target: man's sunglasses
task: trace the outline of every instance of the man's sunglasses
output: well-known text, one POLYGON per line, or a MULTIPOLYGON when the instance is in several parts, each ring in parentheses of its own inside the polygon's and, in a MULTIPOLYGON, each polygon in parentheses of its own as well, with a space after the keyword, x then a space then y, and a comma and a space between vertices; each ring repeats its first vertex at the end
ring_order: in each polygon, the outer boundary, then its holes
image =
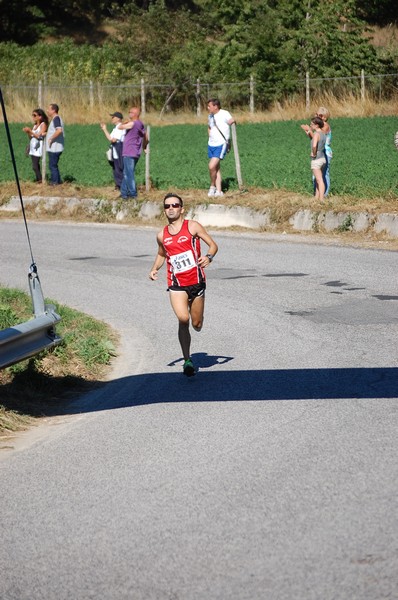
POLYGON ((173 207, 171 208, 176 208, 181 207, 181 204, 179 203, 172 203, 170 204, 164 204, 164 208, 165 210, 170 208, 173 207))

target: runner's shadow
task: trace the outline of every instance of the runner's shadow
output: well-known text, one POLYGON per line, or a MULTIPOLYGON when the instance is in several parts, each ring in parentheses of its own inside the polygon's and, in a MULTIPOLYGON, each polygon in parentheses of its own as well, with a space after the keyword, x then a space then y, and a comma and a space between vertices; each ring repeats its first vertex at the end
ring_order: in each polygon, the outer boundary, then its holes
MULTIPOLYGON (((206 353, 200 352, 202 353, 193 353, 192 358, 193 362, 197 370, 209 368, 214 366, 224 364, 232 360, 235 357, 225 356, 209 355, 206 353)), ((173 361, 166 365, 171 367, 180 364, 182 365, 184 361, 182 357, 173 361)))
MULTIPOLYGON (((71 414, 82 412, 90 412, 161 403, 190 402, 213 402, 299 400, 377 399, 397 399, 398 379, 398 367, 377 367, 375 368, 324 368, 236 371, 212 369, 200 371, 195 377, 184 377, 182 371, 165 373, 148 373, 124 377, 111 381, 101 388, 74 400, 66 407, 65 412, 71 414)), ((221 357, 209 357, 203 353, 204 364, 221 357)), ((59 414, 63 414, 61 408, 59 414)))

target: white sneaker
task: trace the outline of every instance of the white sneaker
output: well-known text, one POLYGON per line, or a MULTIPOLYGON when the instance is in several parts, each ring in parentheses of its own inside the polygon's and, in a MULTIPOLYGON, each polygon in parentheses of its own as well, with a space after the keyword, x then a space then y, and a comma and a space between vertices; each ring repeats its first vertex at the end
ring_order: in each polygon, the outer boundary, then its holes
POLYGON ((211 197, 216 195, 216 188, 213 186, 212 185, 209 189, 208 193, 208 197, 211 197))
POLYGON ((214 196, 219 197, 224 195, 225 194, 221 191, 215 191, 214 196))

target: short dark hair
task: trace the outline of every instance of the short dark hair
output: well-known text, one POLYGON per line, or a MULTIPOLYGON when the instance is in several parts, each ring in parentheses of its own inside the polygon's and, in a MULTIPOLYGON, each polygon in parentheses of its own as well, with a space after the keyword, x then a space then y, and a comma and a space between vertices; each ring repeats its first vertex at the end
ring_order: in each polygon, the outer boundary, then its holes
POLYGON ((219 108, 221 108, 221 103, 219 99, 217 98, 210 98, 207 103, 211 103, 219 108))
POLYGON ((320 117, 314 116, 316 117, 312 118, 311 123, 313 123, 317 125, 322 129, 324 126, 324 121, 320 117))
POLYGON ((58 113, 59 111, 59 107, 58 105, 54 103, 50 103, 51 108, 56 112, 58 113))
POLYGON ((166 200, 170 198, 177 198, 182 206, 183 206, 183 201, 181 197, 177 194, 172 192, 166 194, 163 200, 163 202, 164 204, 166 200))

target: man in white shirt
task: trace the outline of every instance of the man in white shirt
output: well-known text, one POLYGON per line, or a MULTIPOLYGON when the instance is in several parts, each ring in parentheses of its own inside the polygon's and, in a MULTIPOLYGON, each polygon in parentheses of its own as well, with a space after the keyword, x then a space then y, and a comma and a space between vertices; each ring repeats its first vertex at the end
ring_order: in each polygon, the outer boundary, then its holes
POLYGON ((208 194, 209 197, 216 196, 222 196, 223 194, 221 187, 222 181, 220 168, 220 164, 228 151, 229 147, 230 131, 230 127, 235 121, 231 114, 227 110, 221 109, 220 101, 216 97, 208 100, 207 108, 209 113, 208 120, 208 133, 209 137, 208 144, 209 171, 210 175, 210 188, 208 194))
POLYGON ((47 112, 50 122, 47 133, 46 140, 47 151, 49 159, 50 177, 50 185, 59 185, 62 183, 58 165, 60 157, 64 149, 64 124, 59 114, 59 108, 57 104, 51 103, 48 108, 47 112))

